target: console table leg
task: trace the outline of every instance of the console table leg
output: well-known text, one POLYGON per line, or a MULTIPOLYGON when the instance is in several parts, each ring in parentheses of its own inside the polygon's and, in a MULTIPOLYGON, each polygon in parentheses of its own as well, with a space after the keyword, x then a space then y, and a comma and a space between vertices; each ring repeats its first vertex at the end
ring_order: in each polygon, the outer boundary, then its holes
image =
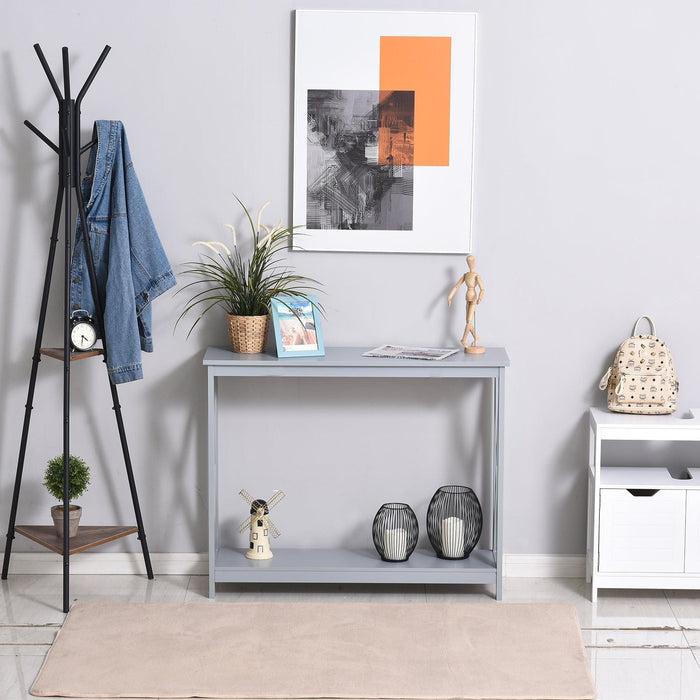
POLYGON ((208 548, 209 598, 213 599, 215 595, 215 575, 216 553, 218 549, 218 386, 216 377, 210 367, 208 374, 208 402, 207 406, 208 418, 208 497, 209 519, 208 548))
POLYGON ((494 472, 493 476, 495 501, 493 506, 495 518, 494 529, 494 553, 496 568, 496 600, 502 600, 503 562, 503 467, 504 411, 505 387, 505 368, 499 368, 494 384, 494 418, 493 433, 495 438, 494 453, 494 472))

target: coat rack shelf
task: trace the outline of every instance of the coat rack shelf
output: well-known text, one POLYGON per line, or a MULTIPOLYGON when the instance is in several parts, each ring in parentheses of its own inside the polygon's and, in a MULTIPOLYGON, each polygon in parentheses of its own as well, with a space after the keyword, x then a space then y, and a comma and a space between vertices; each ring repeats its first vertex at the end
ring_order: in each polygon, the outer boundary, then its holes
MULTIPOLYGON (((69 351, 69 358, 70 362, 98 356, 104 356, 105 352, 102 348, 77 353, 69 351)), ((65 355, 64 347, 46 347, 40 349, 40 353, 45 356, 64 361, 65 355)))
POLYGON ((57 154, 59 162, 57 196, 29 383, 2 572, 2 579, 7 579, 12 545, 16 532, 63 556, 63 612, 69 612, 69 555, 136 533, 141 543, 147 576, 152 579, 153 575, 117 388, 108 378, 126 472, 137 526, 118 527, 108 526, 82 526, 75 537, 69 537, 70 388, 71 362, 101 355, 106 363, 109 352, 108 338, 104 336, 104 308, 100 297, 92 251, 92 238, 87 226, 87 212, 82 198, 80 157, 92 144, 80 145, 80 117, 82 100, 110 51, 109 45, 105 47, 75 100, 71 96, 70 63, 68 49, 62 48, 63 93, 60 88, 39 45, 35 44, 34 49, 58 102, 59 136, 57 145, 28 120, 23 123, 57 154), (58 538, 52 526, 15 525, 38 370, 42 355, 57 359, 63 363, 63 397, 64 535, 58 538), (82 352, 72 352, 70 343, 72 230, 78 220, 85 243, 89 282, 95 304, 95 318, 98 334, 102 336, 103 348, 82 352), (64 310, 63 347, 41 347, 61 220, 63 221, 64 265, 63 306, 64 310))
MULTIPOLYGON (((69 539, 69 556, 138 532, 138 527, 114 526, 79 526, 78 534, 69 539)), ((35 526, 15 525, 15 532, 22 535, 56 553, 63 555, 63 540, 57 536, 54 526, 35 526)))

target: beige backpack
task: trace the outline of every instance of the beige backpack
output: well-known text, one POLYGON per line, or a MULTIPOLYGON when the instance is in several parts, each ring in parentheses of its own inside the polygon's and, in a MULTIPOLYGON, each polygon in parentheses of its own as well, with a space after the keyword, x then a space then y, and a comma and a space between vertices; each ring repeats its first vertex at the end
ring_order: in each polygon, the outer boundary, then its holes
POLYGON ((651 415, 658 414, 672 414, 677 408, 678 383, 670 350, 664 341, 656 336, 653 321, 647 316, 641 316, 635 323, 632 335, 620 345, 613 363, 602 379, 599 386, 601 390, 607 390, 607 400, 609 410, 622 413, 651 415), (649 322, 651 335, 637 334, 638 324, 644 319, 649 322))

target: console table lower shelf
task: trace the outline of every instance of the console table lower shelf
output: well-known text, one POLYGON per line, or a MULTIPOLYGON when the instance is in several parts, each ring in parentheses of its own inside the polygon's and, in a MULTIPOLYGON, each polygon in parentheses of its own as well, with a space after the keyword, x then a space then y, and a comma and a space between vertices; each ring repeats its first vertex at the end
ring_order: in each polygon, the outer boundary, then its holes
POLYGON ((438 558, 432 550, 415 550, 407 562, 383 562, 373 549, 323 549, 319 548, 301 549, 275 549, 273 559, 256 561, 245 558, 245 549, 222 548, 217 551, 214 572, 215 582, 242 583, 382 583, 449 584, 483 583, 496 584, 497 570, 494 554, 491 550, 474 550, 467 559, 449 560, 438 558))

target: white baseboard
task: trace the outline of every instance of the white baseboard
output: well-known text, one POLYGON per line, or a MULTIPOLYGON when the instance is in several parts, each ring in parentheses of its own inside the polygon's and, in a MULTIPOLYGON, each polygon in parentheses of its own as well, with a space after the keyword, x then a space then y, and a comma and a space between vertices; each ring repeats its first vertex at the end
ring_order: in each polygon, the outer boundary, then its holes
MULTIPOLYGON (((585 556, 532 555, 506 554, 504 558, 504 577, 568 578, 583 578, 585 574, 585 556)), ((76 574, 145 574, 143 556, 140 552, 128 553, 96 553, 79 553, 72 556, 70 562, 70 572, 76 574)), ((203 553, 150 553, 154 575, 208 575, 208 555, 203 553)), ((39 552, 13 552, 10 561, 10 573, 19 574, 62 574, 62 559, 58 554, 39 552)))
MULTIPOLYGON (((76 574, 145 574, 143 554, 139 552, 127 553, 93 553, 76 553, 70 557, 70 572, 76 574)), ((156 575, 204 575, 208 573, 207 555, 196 553, 150 553, 152 569, 156 575)), ((59 554, 39 552, 12 552, 9 571, 15 574, 62 574, 62 558, 59 554)))
POLYGON ((536 555, 504 554, 504 577, 562 578, 585 578, 585 556, 536 555))

